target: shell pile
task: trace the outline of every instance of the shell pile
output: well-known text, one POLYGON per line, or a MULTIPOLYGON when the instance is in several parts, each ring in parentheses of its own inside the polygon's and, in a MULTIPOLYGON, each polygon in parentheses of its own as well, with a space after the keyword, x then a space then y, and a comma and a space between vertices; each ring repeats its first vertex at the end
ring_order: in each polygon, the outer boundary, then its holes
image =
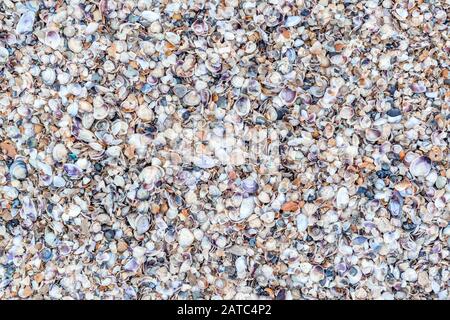
POLYGON ((450 70, 449 1, 343 0, 226 0, 218 1, 178 0, 56 0, 34 1, 2 0, 0 4, 0 299, 449 299, 450 192, 449 141, 450 70))

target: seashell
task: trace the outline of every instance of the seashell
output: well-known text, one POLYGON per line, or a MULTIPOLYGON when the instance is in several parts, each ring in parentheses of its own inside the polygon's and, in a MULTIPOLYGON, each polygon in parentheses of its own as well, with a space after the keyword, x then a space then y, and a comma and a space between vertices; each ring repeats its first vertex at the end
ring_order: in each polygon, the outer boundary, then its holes
POLYGON ((25 196, 22 200, 22 206, 21 217, 24 219, 29 219, 34 222, 37 218, 38 217, 38 213, 35 206, 34 202, 27 196, 25 196))
POLYGON ((99 24, 96 22, 90 22, 87 26, 85 30, 85 34, 88 35, 90 35, 94 33, 98 30, 99 24))
POLYGON ((342 209, 346 207, 349 202, 349 196, 348 191, 346 187, 342 187, 338 189, 336 196, 336 204, 338 209, 342 209))
POLYGON ((187 248, 187 247, 191 246, 195 239, 195 238, 193 234, 189 229, 185 228, 182 228, 178 233, 178 241, 179 245, 183 248, 187 248))
POLYGON ((359 267, 354 266, 350 268, 347 273, 347 277, 349 281, 352 285, 359 283, 362 277, 362 273, 359 267))
POLYGON ((159 21, 161 17, 160 13, 154 11, 150 11, 146 10, 141 13, 141 17, 147 21, 150 22, 159 21))
POLYGON ((70 204, 66 212, 69 218, 74 218, 81 214, 82 211, 81 207, 76 204, 70 204))
POLYGON ((413 269, 411 268, 407 268, 402 274, 401 276, 403 280, 410 282, 415 282, 418 280, 418 276, 417 272, 413 269))
POLYGON ((43 81, 46 85, 51 85, 55 82, 56 78, 56 74, 55 70, 51 69, 52 68, 47 68, 41 73, 41 77, 43 81))
POLYGON ((427 157, 425 156, 421 156, 416 158, 411 162, 409 170, 412 175, 416 177, 426 176, 430 173, 432 166, 431 160, 427 157))
POLYGON ((180 84, 178 84, 173 87, 173 91, 176 96, 180 98, 182 98, 187 94, 188 90, 189 89, 185 86, 180 84))
POLYGON ((19 34, 23 34, 34 31, 33 30, 33 26, 35 21, 35 12, 29 11, 25 11, 21 16, 16 27, 16 32, 19 34))
POLYGON ((131 258, 124 266, 123 269, 128 272, 135 273, 139 270, 140 265, 136 259, 135 258, 131 258))
POLYGON ((122 150, 120 146, 110 146, 112 147, 108 147, 107 151, 106 149, 106 154, 111 157, 114 158, 119 158, 121 154, 122 150))
POLYGON ((173 32, 166 32, 165 35, 165 39, 169 42, 174 45, 178 45, 181 39, 179 35, 173 32))
POLYGON ((70 179, 79 179, 81 178, 83 174, 82 169, 78 166, 74 164, 64 164, 63 168, 65 172, 70 179))
POLYGON ((301 22, 302 18, 299 16, 290 16, 285 19, 285 23, 284 26, 287 27, 292 27, 297 25, 301 22))
POLYGON ((3 186, 2 188, 2 192, 5 198, 9 200, 13 200, 19 197, 19 192, 16 188, 8 186, 3 186))
POLYGON ((88 143, 93 142, 96 140, 94 133, 86 129, 81 129, 76 137, 80 140, 88 143))
POLYGON ((194 164, 198 167, 204 169, 208 169, 212 168, 216 166, 214 159, 206 155, 200 155, 200 156, 195 158, 194 160, 194 164))
POLYGON ((141 235, 147 232, 150 228, 150 221, 148 217, 144 215, 140 215, 136 218, 135 223, 135 229, 138 235, 141 235))
POLYGON ((375 142, 379 140, 382 134, 382 133, 380 130, 371 128, 367 128, 365 131, 365 136, 367 140, 367 141, 371 142, 375 142))
POLYGON ((254 197, 247 197, 242 200, 239 211, 239 218, 242 219, 246 219, 254 212, 255 206, 255 201, 254 197))
POLYGON ((188 106, 196 106, 200 104, 201 100, 201 98, 199 94, 195 91, 189 91, 183 98, 183 103, 187 105, 188 106))
POLYGON ((302 214, 298 214, 296 219, 296 223, 298 232, 304 232, 307 230, 308 226, 308 218, 306 215, 302 214))
POLYGON ((45 37, 43 43, 55 50, 57 49, 62 45, 63 41, 58 32, 59 31, 52 30, 50 30, 46 32, 45 37))
POLYGON ((0 64, 4 64, 8 61, 9 57, 9 52, 6 48, 2 47, 0 47, 0 64))
POLYGON ((121 120, 117 120, 113 122, 111 126, 111 133, 114 135, 124 135, 127 133, 128 129, 128 124, 125 122, 121 120))
POLYGON ((198 36, 205 36, 208 34, 209 28, 208 24, 204 21, 199 19, 197 19, 191 26, 194 33, 198 36))
POLYGON ((402 115, 400 109, 396 108, 393 108, 387 111, 388 121, 388 122, 393 123, 397 123, 401 121, 402 115))
POLYGON ((237 258, 235 262, 235 264, 237 276, 239 279, 243 279, 246 277, 247 271, 247 267, 246 258, 241 256, 242 257, 237 258))
POLYGON ((9 169, 9 171, 11 175, 12 178, 19 180, 23 180, 28 176, 28 172, 27 167, 25 163, 22 159, 16 159, 11 165, 9 169))
POLYGON ((237 114, 242 117, 246 115, 250 112, 251 108, 251 103, 248 97, 246 96, 242 96, 235 102, 233 107, 237 114))
POLYGON ((323 268, 320 266, 316 265, 310 270, 309 277, 312 282, 319 282, 324 279, 325 275, 323 268))
POLYGON ((389 70, 391 67, 391 57, 389 55, 385 54, 380 56, 378 63, 378 67, 382 70, 389 70))
POLYGON ((138 118, 145 122, 148 122, 153 120, 154 118, 154 113, 152 109, 147 105, 142 105, 138 107, 136 111, 136 116, 137 114, 138 118))
POLYGON ((292 105, 295 101, 297 97, 297 93, 295 91, 288 88, 283 88, 279 94, 279 96, 285 105, 292 105))
POLYGON ((346 119, 347 120, 351 119, 354 115, 354 109, 350 107, 344 107, 340 110, 339 114, 342 119, 346 119))
POLYGON ((83 49, 83 45, 81 40, 77 38, 70 38, 68 41, 68 48, 75 53, 80 53, 83 49))
POLYGON ((65 186, 66 185, 66 181, 62 177, 58 176, 54 176, 52 181, 52 185, 56 188, 61 188, 65 186))
POLYGON ((104 104, 100 105, 95 105, 93 109, 93 118, 99 120, 105 119, 108 115, 109 114, 109 110, 107 106, 104 104))
POLYGON ((241 185, 244 191, 250 194, 256 193, 256 192, 258 189, 258 185, 254 179, 250 178, 247 178, 242 181, 241 185))
POLYGON ((400 193, 396 190, 395 190, 389 201, 388 208, 392 216, 396 218, 400 217, 402 213, 403 202, 403 198, 400 193))
POLYGON ((164 172, 160 167, 154 166, 148 166, 143 169, 139 175, 139 180, 143 183, 150 185, 152 185, 162 178, 164 172))
POLYGON ((410 87, 413 92, 416 93, 425 93, 427 90, 426 86, 422 83, 413 83, 410 87))
POLYGON ((222 70, 222 62, 220 56, 216 54, 212 54, 212 55, 208 57, 208 59, 205 63, 206 68, 213 74, 215 75, 220 73, 222 70))

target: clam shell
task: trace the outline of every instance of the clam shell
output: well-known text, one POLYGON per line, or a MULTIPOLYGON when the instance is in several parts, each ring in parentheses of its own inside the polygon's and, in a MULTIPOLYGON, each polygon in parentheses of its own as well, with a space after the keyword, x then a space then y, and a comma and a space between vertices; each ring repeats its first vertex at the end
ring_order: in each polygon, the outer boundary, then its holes
POLYGON ((43 42, 48 46, 55 50, 59 48, 62 44, 62 39, 59 34, 58 31, 52 30, 50 30, 46 32, 43 42))
POLYGON ((285 27, 292 27, 297 25, 301 22, 302 18, 299 16, 290 16, 285 19, 285 27))
POLYGON ((209 28, 208 24, 205 21, 198 19, 192 24, 192 29, 195 34, 199 36, 204 36, 208 34, 209 28))
POLYGON ((248 179, 243 180, 241 185, 244 191, 250 194, 251 194, 255 193, 258 189, 258 185, 255 180, 251 178, 246 178, 248 179))
POLYGON ((108 115, 109 111, 107 106, 104 103, 103 105, 95 106, 94 105, 93 112, 93 118, 99 120, 105 119, 108 115))
POLYGON ((365 136, 367 140, 371 142, 375 142, 379 140, 382 134, 382 133, 380 130, 371 128, 367 128, 365 131, 365 136))
POLYGON ((30 32, 34 31, 33 30, 33 25, 35 21, 35 13, 31 11, 26 11, 26 12, 22 14, 20 18, 16 27, 16 31, 18 34, 22 34, 30 32))
POLYGON ((162 177, 164 173, 162 169, 156 166, 148 166, 143 169, 139 175, 139 180, 144 183, 152 185, 158 181, 162 177))
POLYGON ((148 231, 150 228, 150 220, 147 216, 143 215, 140 215, 136 218, 135 223, 135 229, 138 235, 141 235, 148 231))
POLYGON ((10 173, 12 178, 19 180, 23 180, 24 179, 28 176, 28 172, 27 167, 25 163, 22 159, 16 159, 11 165, 9 169, 10 173))
POLYGON ((201 100, 201 96, 195 91, 189 91, 183 98, 183 102, 188 106, 196 106, 200 104, 201 100))
POLYGON ((255 207, 255 201, 254 197, 247 197, 242 200, 241 205, 239 211, 239 218, 241 219, 245 219, 249 217, 254 211, 255 207))
POLYGON ((338 209, 342 209, 346 207, 349 202, 349 196, 348 191, 346 187, 342 187, 337 191, 336 198, 336 204, 338 209))
POLYGON ((432 163, 430 159, 425 156, 421 156, 416 158, 411 162, 409 170, 412 175, 416 177, 420 177, 427 176, 430 172, 432 167, 432 163))
POLYGON ((183 248, 187 248, 187 247, 191 246, 195 239, 195 238, 192 232, 187 228, 182 228, 178 233, 178 241, 179 245, 183 248))
POLYGON ((296 91, 292 90, 288 88, 283 88, 279 94, 279 96, 285 105, 291 105, 296 101, 297 95, 296 91))
POLYGON ((72 164, 64 164, 63 168, 65 172, 70 179, 79 179, 81 178, 83 174, 82 170, 79 166, 72 164))
POLYGON ((388 205, 388 209, 393 217, 400 217, 402 212, 403 200, 403 198, 398 191, 395 190, 392 195, 388 205))
POLYGON ((236 100, 233 107, 236 112, 239 116, 245 116, 250 112, 251 108, 251 103, 248 97, 246 96, 241 96, 240 98, 236 100))

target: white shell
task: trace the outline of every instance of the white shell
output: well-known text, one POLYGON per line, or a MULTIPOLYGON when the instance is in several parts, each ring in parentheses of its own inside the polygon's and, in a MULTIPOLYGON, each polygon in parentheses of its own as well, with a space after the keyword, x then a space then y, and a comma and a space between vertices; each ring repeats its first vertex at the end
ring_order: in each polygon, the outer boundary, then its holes
POLYGON ((300 16, 289 16, 285 21, 285 27, 292 27, 298 25, 301 21, 302 20, 300 16))
POLYGON ((180 246, 184 248, 188 247, 194 242, 195 238, 193 234, 189 229, 185 228, 182 228, 178 233, 178 242, 180 246))
POLYGON ((254 211, 255 205, 254 197, 248 197, 242 200, 239 212, 239 215, 240 219, 245 219, 249 217, 254 211))
POLYGON ((71 38, 70 40, 69 38, 68 45, 69 49, 75 53, 80 53, 83 49, 82 41, 79 39, 75 38, 71 38))
POLYGON ((307 216, 303 214, 299 214, 296 219, 297 229, 299 232, 303 232, 307 230, 308 224, 308 218, 307 216))
POLYGON ((35 19, 35 13, 31 11, 26 11, 28 12, 23 13, 19 20, 19 21, 16 27, 16 32, 20 34, 21 34, 33 31, 33 26, 35 19))
POLYGON ((140 215, 136 218, 135 223, 135 229, 137 233, 137 234, 141 235, 148 231, 150 227, 150 221, 148 217, 144 215, 140 215))
POLYGON ((427 157, 422 156, 416 158, 411 162, 409 170, 412 175, 416 177, 425 176, 427 176, 431 170, 431 160, 427 157))
POLYGON ((51 85, 55 82, 56 78, 56 73, 54 69, 48 68, 41 73, 42 81, 47 85, 51 85))
POLYGON ((338 191, 336 197, 336 201, 337 207, 338 209, 342 209, 346 207, 349 202, 349 198, 348 191, 346 187, 341 187, 338 191))
POLYGON ((60 162, 66 159, 68 154, 67 148, 62 144, 56 144, 53 149, 52 154, 54 160, 60 162))

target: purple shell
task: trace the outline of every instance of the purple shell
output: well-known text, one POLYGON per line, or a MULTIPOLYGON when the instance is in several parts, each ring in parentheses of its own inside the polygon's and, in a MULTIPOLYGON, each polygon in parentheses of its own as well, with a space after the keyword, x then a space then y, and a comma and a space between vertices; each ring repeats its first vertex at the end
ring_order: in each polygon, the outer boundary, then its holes
POLYGON ((77 179, 81 178, 82 174, 82 170, 77 165, 71 164, 65 164, 63 167, 67 175, 72 179, 77 179))
POLYGON ((255 193, 258 189, 258 185, 253 179, 249 178, 248 178, 244 180, 243 180, 241 185, 244 191, 250 194, 251 194, 255 193))

